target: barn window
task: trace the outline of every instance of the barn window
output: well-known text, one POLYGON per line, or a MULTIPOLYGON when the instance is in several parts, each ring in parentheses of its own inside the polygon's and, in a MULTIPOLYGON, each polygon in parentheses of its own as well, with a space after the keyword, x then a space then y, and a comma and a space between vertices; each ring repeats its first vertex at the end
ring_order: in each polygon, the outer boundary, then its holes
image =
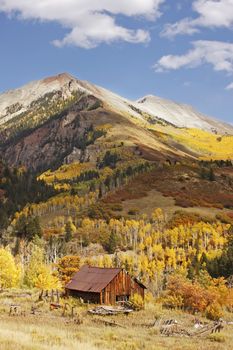
POLYGON ((129 295, 124 295, 120 296, 116 296, 116 300, 117 302, 120 301, 128 301, 129 299, 129 295))

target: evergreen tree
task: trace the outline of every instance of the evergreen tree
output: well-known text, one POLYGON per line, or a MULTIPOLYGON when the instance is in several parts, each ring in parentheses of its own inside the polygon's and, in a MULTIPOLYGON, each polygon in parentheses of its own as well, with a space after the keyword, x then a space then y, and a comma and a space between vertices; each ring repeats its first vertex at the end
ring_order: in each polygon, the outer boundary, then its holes
POLYGON ((226 278, 227 278, 232 275, 233 275, 233 227, 231 227, 231 229, 229 233, 228 241, 224 248, 222 255, 220 257, 210 261, 208 261, 207 265, 207 269, 208 271, 212 277, 217 277, 222 276, 226 278))
POLYGON ((72 239, 72 224, 70 220, 66 223, 65 228, 65 241, 68 242, 72 239))
POLYGON ((36 235, 40 237, 41 237, 42 233, 42 230, 40 225, 39 218, 37 217, 32 216, 26 217, 26 215, 22 214, 19 218, 15 226, 15 233, 18 238, 21 238, 26 239, 29 241, 31 241, 36 235))
POLYGON ((109 241, 108 244, 107 249, 110 254, 113 254, 115 252, 117 245, 117 238, 116 233, 112 231, 109 237, 109 241))
POLYGON ((209 171, 208 177, 209 181, 215 181, 215 176, 213 168, 211 167, 209 171))

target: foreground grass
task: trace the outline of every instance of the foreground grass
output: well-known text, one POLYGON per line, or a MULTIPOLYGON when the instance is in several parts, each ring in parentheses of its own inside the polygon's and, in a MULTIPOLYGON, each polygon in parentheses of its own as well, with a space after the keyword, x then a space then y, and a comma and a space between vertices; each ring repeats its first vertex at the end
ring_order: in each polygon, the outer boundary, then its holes
POLYGON ((79 325, 75 323, 75 319, 71 319, 69 316, 63 317, 61 310, 49 312, 49 304, 45 303, 40 309, 41 313, 37 315, 31 315, 29 311, 30 297, 20 301, 21 305, 25 303, 26 316, 9 316, 7 311, 12 300, 11 298, 0 298, 0 350, 59 350, 63 349, 72 350, 95 350, 99 349, 130 350, 158 350, 163 349, 184 350, 228 350, 232 349, 233 336, 231 326, 225 327, 224 331, 218 334, 190 338, 186 337, 164 337, 160 335, 158 326, 152 327, 148 327, 158 318, 176 318, 181 326, 192 331, 193 331, 193 316, 182 312, 162 310, 160 306, 151 305, 147 305, 146 310, 133 313, 128 316, 122 315, 111 317, 100 317, 89 315, 85 306, 76 309, 77 314, 82 318, 83 323, 79 325), (102 319, 116 322, 118 326, 107 326, 102 323, 102 319))

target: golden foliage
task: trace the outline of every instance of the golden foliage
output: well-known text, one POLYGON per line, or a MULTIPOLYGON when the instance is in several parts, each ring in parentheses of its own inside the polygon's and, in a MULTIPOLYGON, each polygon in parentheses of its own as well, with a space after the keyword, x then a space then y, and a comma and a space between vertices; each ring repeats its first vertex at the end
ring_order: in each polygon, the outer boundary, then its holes
POLYGON ((174 139, 182 144, 186 147, 198 152, 202 158, 207 160, 211 159, 216 160, 225 160, 233 158, 233 136, 227 135, 221 136, 223 135, 218 135, 205 131, 198 129, 182 129, 171 131, 171 135, 174 139))
POLYGON ((15 262, 14 258, 9 250, 4 248, 0 248, 0 288, 11 288, 19 286, 21 274, 21 270, 19 265, 18 267, 15 262))
POLYGON ((62 165, 61 167, 54 171, 49 170, 42 174, 37 178, 40 180, 44 180, 47 184, 51 184, 55 183, 59 181, 70 179, 78 177, 81 173, 91 169, 93 167, 88 163, 83 163, 81 164, 77 162, 73 162, 75 163, 62 165))

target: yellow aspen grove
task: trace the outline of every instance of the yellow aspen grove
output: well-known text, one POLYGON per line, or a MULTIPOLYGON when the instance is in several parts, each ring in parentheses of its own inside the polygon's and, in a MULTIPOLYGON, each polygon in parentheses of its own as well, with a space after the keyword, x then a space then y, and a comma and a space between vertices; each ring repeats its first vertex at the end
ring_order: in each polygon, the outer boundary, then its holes
POLYGON ((21 271, 20 267, 16 265, 14 258, 10 251, 8 249, 0 248, 0 287, 1 289, 8 288, 13 288, 19 286, 20 281, 21 277, 21 271))

